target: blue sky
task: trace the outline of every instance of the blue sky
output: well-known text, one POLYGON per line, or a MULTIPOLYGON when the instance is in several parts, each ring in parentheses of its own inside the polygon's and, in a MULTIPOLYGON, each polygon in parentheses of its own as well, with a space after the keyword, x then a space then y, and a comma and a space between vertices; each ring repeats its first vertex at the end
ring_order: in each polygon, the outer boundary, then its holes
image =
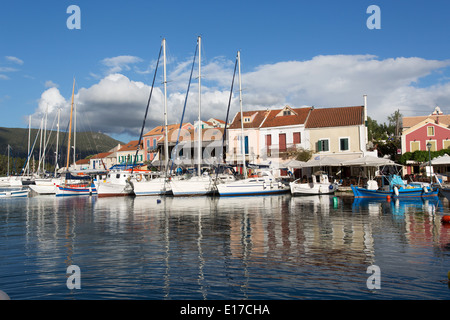
MULTIPOLYGON (((32 114, 34 126, 38 126, 46 107, 50 109, 48 118, 52 120, 57 106, 67 113, 74 76, 76 80, 76 98, 81 120, 85 114, 89 123, 85 129, 99 130, 124 140, 135 138, 142 122, 156 59, 163 36, 167 40, 170 122, 178 122, 187 85, 189 68, 198 35, 202 36, 202 53, 203 85, 202 108, 206 119, 213 116, 224 120, 236 51, 241 50, 245 109, 311 105, 323 107, 362 105, 364 93, 368 95, 370 116, 382 122, 397 108, 406 116, 431 112, 438 104, 445 113, 450 113, 449 50, 450 24, 448 18, 450 3, 444 0, 426 1, 368 1, 364 0, 274 1, 213 1, 102 1, 72 0, 20 1, 1 1, 0 9, 0 127, 27 127, 28 116, 32 114), (79 5, 81 12, 81 30, 69 30, 65 24, 70 15, 66 11, 70 5, 79 5), (378 5, 381 10, 381 30, 369 30, 365 23, 371 15, 365 12, 370 5, 378 5)), ((157 91, 148 121, 148 129, 162 123, 161 92, 157 91)), ((193 121, 196 97, 193 93, 187 117, 193 121)), ((237 110, 237 102, 233 100, 232 112, 237 110)))

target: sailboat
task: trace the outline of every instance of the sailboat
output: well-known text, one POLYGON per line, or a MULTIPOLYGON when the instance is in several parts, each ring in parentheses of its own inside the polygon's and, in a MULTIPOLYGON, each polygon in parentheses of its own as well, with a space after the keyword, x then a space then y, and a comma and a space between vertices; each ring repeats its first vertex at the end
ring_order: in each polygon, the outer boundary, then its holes
POLYGON ((174 196, 191 196, 212 194, 215 185, 213 180, 210 175, 201 171, 202 155, 202 132, 201 109, 201 37, 199 36, 197 40, 198 52, 198 115, 197 138, 198 147, 197 148, 197 175, 187 178, 174 179, 169 182, 174 196))
MULTIPOLYGON (((164 78, 163 82, 164 86, 164 136, 165 140, 164 144, 165 156, 165 171, 163 174, 143 173, 145 174, 140 173, 132 176, 130 182, 133 188, 133 193, 137 196, 163 195, 171 193, 170 186, 166 175, 168 167, 168 160, 169 156, 168 151, 168 137, 167 100, 167 90, 166 67, 166 44, 165 39, 163 39, 161 48, 163 52, 163 74, 164 78)), ((151 97, 159 62, 159 56, 156 67, 150 96, 148 101, 147 110, 151 97)), ((144 127, 145 127, 145 115, 143 126, 142 125, 140 140, 141 140, 144 127)))
MULTIPOLYGON (((88 195, 92 195, 97 193, 95 184, 90 180, 86 179, 82 181, 75 183, 71 183, 73 178, 69 171, 70 154, 71 144, 72 118, 73 118, 74 100, 75 80, 74 78, 71 105, 71 110, 70 114, 68 138, 67 155, 66 170, 66 174, 65 178, 61 179, 60 183, 56 184, 56 196, 71 196, 88 195)), ((74 155, 75 153, 75 147, 74 149, 74 155)), ((75 161, 75 155, 74 158, 75 161)))
POLYGON ((240 51, 238 51, 237 58, 239 77, 239 93, 241 120, 241 146, 243 161, 243 169, 244 179, 230 182, 221 183, 217 184, 217 190, 220 196, 234 196, 257 195, 264 195, 286 193, 290 191, 289 187, 276 179, 270 170, 264 170, 257 173, 256 177, 248 177, 247 174, 245 154, 244 141, 243 119, 242 98, 241 64, 240 63, 240 51))
POLYGON ((7 176, 5 177, 1 177, 0 180, 0 187, 22 187, 22 180, 20 176, 14 176, 10 175, 9 168, 10 170, 10 150, 12 150, 12 148, 9 144, 7 147, 8 158, 7 169, 7 176))
MULTIPOLYGON (((57 177, 58 159, 59 139, 60 117, 60 108, 58 110, 57 118, 58 116, 57 127, 56 147, 55 156, 55 166, 54 177, 50 178, 35 178, 35 184, 28 187, 32 190, 38 194, 43 195, 56 194, 56 189, 57 189, 56 185, 62 184, 62 177, 57 177)), ((29 167, 28 163, 26 167, 29 167)))

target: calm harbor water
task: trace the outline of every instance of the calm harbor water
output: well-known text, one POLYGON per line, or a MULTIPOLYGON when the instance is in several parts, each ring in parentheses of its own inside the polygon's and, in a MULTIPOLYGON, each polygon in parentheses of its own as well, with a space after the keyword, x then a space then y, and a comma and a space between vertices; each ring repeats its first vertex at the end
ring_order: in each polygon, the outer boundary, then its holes
POLYGON ((282 195, 276 196, 225 198, 198 197, 188 198, 127 197, 123 198, 67 197, 42 196, 19 199, 0 199, 0 288, 13 299, 91 299, 220 300, 265 299, 286 300, 309 299, 449 299, 450 295, 447 273, 450 269, 450 228, 440 223, 441 215, 450 214, 448 201, 442 198, 422 201, 357 201, 349 196, 326 196, 296 197, 282 195), (81 289, 67 289, 67 269, 71 264, 79 267, 81 289), (369 289, 366 282, 371 275, 367 270, 372 265, 379 266, 381 289, 369 289))

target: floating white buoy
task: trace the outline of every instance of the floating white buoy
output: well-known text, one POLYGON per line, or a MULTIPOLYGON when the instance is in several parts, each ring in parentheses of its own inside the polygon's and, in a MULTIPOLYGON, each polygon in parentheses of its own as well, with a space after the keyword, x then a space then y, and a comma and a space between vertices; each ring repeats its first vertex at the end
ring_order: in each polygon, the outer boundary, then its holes
POLYGON ((0 290, 0 300, 11 300, 10 298, 4 291, 0 290))

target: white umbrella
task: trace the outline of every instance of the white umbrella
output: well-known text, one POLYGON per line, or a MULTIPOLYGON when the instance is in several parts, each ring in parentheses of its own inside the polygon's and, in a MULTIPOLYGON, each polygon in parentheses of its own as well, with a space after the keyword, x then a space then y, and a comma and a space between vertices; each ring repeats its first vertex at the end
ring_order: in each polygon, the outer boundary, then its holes
POLYGON ((342 161, 338 159, 332 157, 328 157, 318 156, 308 161, 301 166, 304 167, 311 167, 330 166, 341 166, 342 161))
POLYGON ((282 167, 298 169, 298 168, 302 168, 302 167, 305 163, 305 162, 293 159, 283 163, 282 166, 282 167))
MULTIPOLYGON (((431 165, 450 165, 450 156, 447 154, 444 155, 436 158, 435 158, 431 160, 431 165)), ((423 164, 426 165, 428 165, 428 160, 427 162, 423 164)))
POLYGON ((388 165, 398 165, 393 161, 388 159, 371 156, 367 156, 358 158, 345 161, 342 162, 342 166, 375 166, 373 167, 388 165))

